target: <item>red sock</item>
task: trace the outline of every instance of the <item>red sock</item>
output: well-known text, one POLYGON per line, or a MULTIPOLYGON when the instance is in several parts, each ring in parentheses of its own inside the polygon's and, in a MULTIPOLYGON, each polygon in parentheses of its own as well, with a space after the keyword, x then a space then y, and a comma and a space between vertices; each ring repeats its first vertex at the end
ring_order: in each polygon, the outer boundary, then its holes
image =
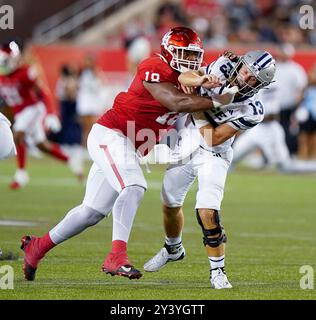
POLYGON ((25 169, 26 161, 26 148, 25 144, 18 144, 17 146, 16 144, 17 156, 16 155, 17 159, 18 168, 21 169, 25 169))
POLYGON ((43 254, 43 255, 51 249, 57 245, 50 239, 49 233, 48 233, 46 234, 40 238, 39 239, 39 243, 38 248, 41 254, 43 254))
POLYGON ((68 156, 63 153, 65 152, 63 152, 58 144, 52 143, 51 146, 51 150, 50 148, 49 154, 58 159, 64 162, 67 162, 68 160, 68 156))
POLYGON ((115 253, 120 253, 125 252, 126 254, 127 248, 127 243, 125 241, 119 240, 116 240, 112 241, 112 251, 110 252, 115 253))

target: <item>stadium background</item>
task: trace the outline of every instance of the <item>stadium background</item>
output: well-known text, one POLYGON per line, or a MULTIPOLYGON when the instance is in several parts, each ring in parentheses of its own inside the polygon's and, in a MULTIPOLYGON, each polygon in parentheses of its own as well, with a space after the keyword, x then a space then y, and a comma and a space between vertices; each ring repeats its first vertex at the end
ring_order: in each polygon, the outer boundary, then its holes
MULTIPOLYGON (((15 271, 15 290, 9 291, 0 290, 0 299, 282 299, 315 299, 314 291, 300 289, 300 267, 304 265, 315 266, 315 194, 316 188, 315 175, 284 176, 273 169, 258 171, 241 165, 229 176, 223 206, 223 222, 229 234, 227 266, 234 289, 230 292, 215 292, 209 290, 207 262, 204 255, 200 231, 193 213, 196 186, 192 189, 185 204, 186 222, 183 240, 189 254, 183 262, 168 266, 157 274, 145 274, 144 278, 135 283, 128 283, 123 279, 108 278, 97 271, 110 244, 111 221, 106 221, 59 247, 42 263, 37 282, 28 285, 22 280, 21 265, 22 254, 18 249, 20 235, 26 232, 41 234, 56 223, 69 208, 81 201, 85 186, 76 182, 66 168, 47 159, 30 158, 29 162, 32 179, 29 186, 17 192, 9 191, 7 186, 14 171, 14 159, 0 162, 0 221, 13 221, 17 224, 3 223, 0 227, 0 248, 5 253, 0 264, 11 264, 15 271)), ((275 0, 264 1, 230 0, 186 0, 182 1, 132 0, 55 1, 49 4, 38 0, 6 1, 14 10, 14 30, 0 30, 0 41, 14 39, 23 44, 25 59, 38 67, 58 110, 58 104, 55 89, 61 66, 66 63, 82 65, 85 55, 94 55, 106 81, 106 85, 111 98, 124 86, 129 75, 129 48, 135 39, 144 36, 150 43, 152 52, 159 50, 160 37, 169 29, 177 25, 191 26, 201 35, 206 51, 205 62, 213 61, 226 48, 241 54, 249 49, 263 48, 275 52, 281 44, 290 43, 297 49, 293 58, 309 72, 316 60, 316 30, 301 30, 299 23, 301 16, 299 9, 304 4, 315 6, 315 1, 275 0)), ((130 240, 130 255, 135 264, 141 265, 159 249, 163 240, 159 194, 164 166, 152 166, 153 173, 145 175, 149 181, 149 189, 137 216, 130 240)))

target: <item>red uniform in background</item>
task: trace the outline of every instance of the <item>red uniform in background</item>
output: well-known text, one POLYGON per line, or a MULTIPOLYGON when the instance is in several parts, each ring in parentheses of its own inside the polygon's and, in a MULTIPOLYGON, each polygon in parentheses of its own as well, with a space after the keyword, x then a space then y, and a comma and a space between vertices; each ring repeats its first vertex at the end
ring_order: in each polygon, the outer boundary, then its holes
POLYGON ((53 113, 53 108, 47 94, 39 87, 35 91, 34 89, 37 84, 37 74, 35 68, 25 65, 23 65, 11 73, 6 75, 0 75, 0 95, 9 107, 11 107, 14 115, 20 112, 24 109, 29 106, 34 106, 38 102, 43 101, 46 107, 48 113, 53 113))
POLYGON ((26 169, 27 147, 31 145, 36 146, 42 151, 59 160, 64 162, 68 162, 68 156, 64 154, 58 145, 47 141, 44 125, 45 123, 46 128, 56 132, 60 129, 60 123, 54 111, 53 104, 49 96, 43 87, 39 85, 36 68, 26 65, 20 65, 20 51, 18 45, 14 41, 7 44, 3 44, 0 48, 0 95, 5 104, 12 109, 14 116, 13 132, 17 151, 17 165, 18 167, 13 180, 10 186, 13 190, 24 186, 30 181, 26 169))

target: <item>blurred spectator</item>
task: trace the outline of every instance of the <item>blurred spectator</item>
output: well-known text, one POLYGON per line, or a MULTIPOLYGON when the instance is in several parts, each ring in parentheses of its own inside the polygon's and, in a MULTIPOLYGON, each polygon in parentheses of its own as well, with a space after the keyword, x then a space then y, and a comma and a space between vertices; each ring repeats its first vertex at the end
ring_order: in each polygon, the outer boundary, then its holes
POLYGON ((85 57, 84 62, 83 68, 79 80, 79 85, 77 99, 77 112, 79 116, 82 129, 82 145, 86 148, 87 137, 92 126, 105 109, 103 96, 102 95, 103 85, 100 72, 97 68, 96 64, 95 57, 91 55, 85 57))
POLYGON ((132 43, 132 42, 139 37, 145 37, 149 39, 155 35, 155 26, 149 21, 144 21, 141 17, 137 17, 125 24, 122 30, 123 34, 122 35, 123 47, 127 50, 132 43))
POLYGON ((277 28, 276 34, 279 43, 289 43, 297 47, 304 44, 304 36, 302 30, 301 30, 295 26, 286 23, 281 25, 277 28))
POLYGON ((300 126, 299 140, 298 156, 303 159, 316 159, 316 63, 308 74, 309 84, 304 93, 304 98, 299 108, 296 113, 300 126))
MULTIPOLYGON (((223 12, 219 12, 219 13, 215 15, 212 19, 208 20, 209 22, 208 27, 209 25, 209 29, 204 28, 206 29, 204 31, 197 27, 195 28, 197 31, 201 36, 201 38, 204 43, 205 48, 221 48, 228 44, 229 26, 229 22, 226 16, 223 12)), ((199 20, 195 20, 196 23, 199 20)))
POLYGON ((219 11, 222 7, 223 3, 227 2, 228 1, 218 0, 183 0, 182 2, 185 13, 189 16, 191 15, 195 17, 196 17, 200 16, 210 18, 219 11))
POLYGON ((234 0, 227 4, 228 15, 230 23, 230 29, 233 30, 240 30, 241 28, 246 29, 244 28, 249 28, 255 16, 255 13, 252 1, 244 0, 234 0))
POLYGON ((255 25, 258 33, 257 35, 257 39, 258 41, 268 43, 266 42, 275 43, 279 40, 278 39, 275 33, 276 25, 275 21, 271 23, 266 17, 260 17, 256 20, 255 25))
POLYGON ((70 145, 77 144, 81 144, 81 128, 79 123, 77 114, 76 109, 76 102, 78 87, 78 75, 74 69, 69 65, 66 64, 61 67, 59 79, 57 80, 56 89, 56 95, 59 101, 60 109, 60 115, 62 127, 62 130, 56 134, 56 138, 60 144, 65 144, 70 145))
POLYGON ((127 65, 129 73, 133 76, 134 76, 136 70, 139 63, 143 60, 149 57, 151 53, 151 46, 150 42, 146 37, 140 36, 136 38, 135 38, 129 46, 128 48, 127 55, 127 65))
POLYGON ((123 32, 123 39, 125 48, 138 36, 148 36, 154 48, 158 47, 161 36, 171 28, 176 26, 183 25, 189 26, 198 32, 206 48, 213 47, 222 47, 231 42, 238 44, 277 43, 277 44, 290 43, 295 46, 316 45, 316 30, 304 30, 300 28, 300 20, 303 16, 300 12, 300 7, 304 4, 314 5, 315 1, 293 0, 183 0, 178 2, 170 1, 165 1, 158 7, 155 20, 152 24, 141 16, 125 25, 123 32))
POLYGON ((169 31, 170 29, 180 25, 186 25, 187 23, 186 17, 182 10, 180 6, 176 4, 166 2, 159 7, 157 12, 157 16, 155 25, 158 39, 161 39, 165 33, 169 31))
POLYGON ((61 123, 62 127, 61 131, 55 134, 51 134, 49 138, 61 144, 65 152, 72 160, 72 166, 74 169, 79 180, 83 180, 84 170, 84 161, 82 156, 81 143, 82 134, 81 125, 80 125, 76 108, 76 102, 78 89, 79 73, 75 66, 64 64, 61 68, 59 77, 56 86, 56 95, 59 101, 61 123))
POLYGON ((281 46, 276 56, 277 61, 277 65, 275 77, 276 84, 278 87, 281 111, 280 114, 280 122, 284 129, 286 137, 286 142, 290 152, 292 154, 296 153, 297 149, 297 143, 298 125, 293 114, 301 100, 303 95, 303 91, 307 84, 307 76, 305 71, 301 65, 292 60, 295 50, 293 46, 289 44, 286 44, 281 46))

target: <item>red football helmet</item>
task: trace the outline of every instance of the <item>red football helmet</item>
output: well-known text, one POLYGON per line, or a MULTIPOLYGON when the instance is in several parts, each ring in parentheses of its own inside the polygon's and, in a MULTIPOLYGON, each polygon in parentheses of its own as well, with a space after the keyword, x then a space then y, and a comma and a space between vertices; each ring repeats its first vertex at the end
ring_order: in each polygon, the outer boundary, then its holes
POLYGON ((180 72, 188 71, 188 69, 193 70, 198 70, 202 64, 204 51, 203 48, 202 43, 199 37, 196 32, 189 28, 185 27, 175 27, 165 34, 162 40, 161 47, 161 54, 167 61, 172 68, 180 72))
POLYGON ((9 43, 0 45, 0 74, 2 75, 6 75, 12 73, 18 66, 20 60, 21 54, 19 47, 17 43, 13 41, 9 43))

